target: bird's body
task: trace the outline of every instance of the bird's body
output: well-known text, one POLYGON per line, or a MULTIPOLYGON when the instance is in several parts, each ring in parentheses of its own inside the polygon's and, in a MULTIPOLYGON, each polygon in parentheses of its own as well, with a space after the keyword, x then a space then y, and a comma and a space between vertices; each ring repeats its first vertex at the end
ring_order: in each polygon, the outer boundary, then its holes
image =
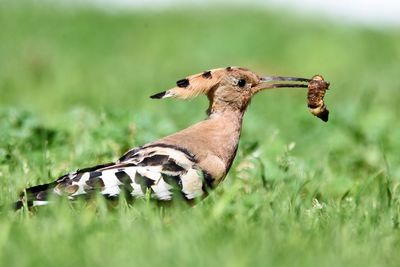
MULTIPOLYGON (((80 196, 98 192, 110 198, 117 197, 123 193, 126 197, 135 198, 145 197, 148 193, 150 198, 162 201, 168 201, 177 198, 189 201, 206 196, 209 191, 220 183, 226 176, 235 157, 239 141, 243 116, 252 96, 257 92, 263 89, 274 88, 274 84, 265 84, 263 78, 246 69, 231 67, 221 69, 217 69, 190 76, 177 82, 177 87, 155 95, 151 98, 161 98, 172 97, 185 99, 200 94, 206 94, 210 101, 207 119, 185 129, 143 146, 131 149, 115 162, 78 170, 62 176, 52 183, 36 186, 26 189, 17 203, 17 208, 22 207, 25 203, 29 206, 37 206, 47 204, 50 195, 65 196, 72 200, 80 196)), ((299 87, 305 87, 299 83, 299 87)))

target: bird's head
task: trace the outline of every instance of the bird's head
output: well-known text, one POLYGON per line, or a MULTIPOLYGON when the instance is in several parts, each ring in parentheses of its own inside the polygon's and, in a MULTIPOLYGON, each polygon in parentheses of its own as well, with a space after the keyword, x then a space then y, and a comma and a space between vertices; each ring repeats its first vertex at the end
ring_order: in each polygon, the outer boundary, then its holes
POLYGON ((304 82, 309 82, 310 79, 289 77, 267 76, 261 76, 247 69, 238 67, 227 67, 214 69, 189 76, 176 82, 177 86, 166 91, 160 92, 150 97, 155 99, 170 98, 189 99, 202 94, 207 95, 210 102, 208 113, 223 112, 228 110, 244 112, 250 101, 253 96, 262 90, 283 87, 297 87, 308 88, 304 82))

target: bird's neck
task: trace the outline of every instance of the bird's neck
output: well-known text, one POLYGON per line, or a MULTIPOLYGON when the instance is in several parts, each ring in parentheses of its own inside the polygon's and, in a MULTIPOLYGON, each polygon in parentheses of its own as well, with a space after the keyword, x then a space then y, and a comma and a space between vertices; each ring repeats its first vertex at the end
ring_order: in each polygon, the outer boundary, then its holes
POLYGON ((236 98, 234 102, 232 99, 220 97, 218 98, 213 96, 209 96, 209 106, 206 112, 209 117, 213 116, 217 114, 224 114, 228 116, 233 113, 236 117, 242 119, 244 113, 246 109, 248 101, 236 101, 237 99, 236 98))
POLYGON ((223 158, 224 162, 226 165, 226 173, 228 172, 231 166, 236 155, 237 150, 240 138, 244 111, 234 110, 227 109, 223 111, 214 111, 210 113, 208 117, 210 121, 214 121, 218 126, 212 134, 216 137, 213 143, 212 141, 212 146, 216 147, 221 158, 223 158))

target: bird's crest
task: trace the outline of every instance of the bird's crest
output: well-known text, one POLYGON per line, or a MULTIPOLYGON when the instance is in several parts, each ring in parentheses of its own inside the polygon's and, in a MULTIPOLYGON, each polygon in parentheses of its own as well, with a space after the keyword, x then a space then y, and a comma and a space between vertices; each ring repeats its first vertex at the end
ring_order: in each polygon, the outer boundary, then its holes
POLYGON ((247 70, 242 68, 236 67, 227 67, 225 68, 218 68, 206 71, 196 74, 187 77, 179 80, 176 83, 177 86, 168 90, 152 95, 151 98, 155 99, 168 98, 172 97, 182 99, 189 99, 197 96, 203 94, 208 94, 221 80, 226 74, 230 72, 241 71, 245 71, 247 70))

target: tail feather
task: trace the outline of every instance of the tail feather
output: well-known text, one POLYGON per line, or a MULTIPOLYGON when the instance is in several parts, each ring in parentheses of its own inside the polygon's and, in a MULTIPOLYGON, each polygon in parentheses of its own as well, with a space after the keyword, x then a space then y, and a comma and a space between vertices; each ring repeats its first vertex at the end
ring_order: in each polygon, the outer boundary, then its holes
POLYGON ((26 189, 20 194, 20 198, 14 205, 14 209, 18 210, 18 209, 22 208, 25 204, 29 207, 36 206, 45 205, 49 202, 47 200, 50 192, 54 189, 57 184, 57 182, 53 182, 51 183, 34 186, 26 189))

